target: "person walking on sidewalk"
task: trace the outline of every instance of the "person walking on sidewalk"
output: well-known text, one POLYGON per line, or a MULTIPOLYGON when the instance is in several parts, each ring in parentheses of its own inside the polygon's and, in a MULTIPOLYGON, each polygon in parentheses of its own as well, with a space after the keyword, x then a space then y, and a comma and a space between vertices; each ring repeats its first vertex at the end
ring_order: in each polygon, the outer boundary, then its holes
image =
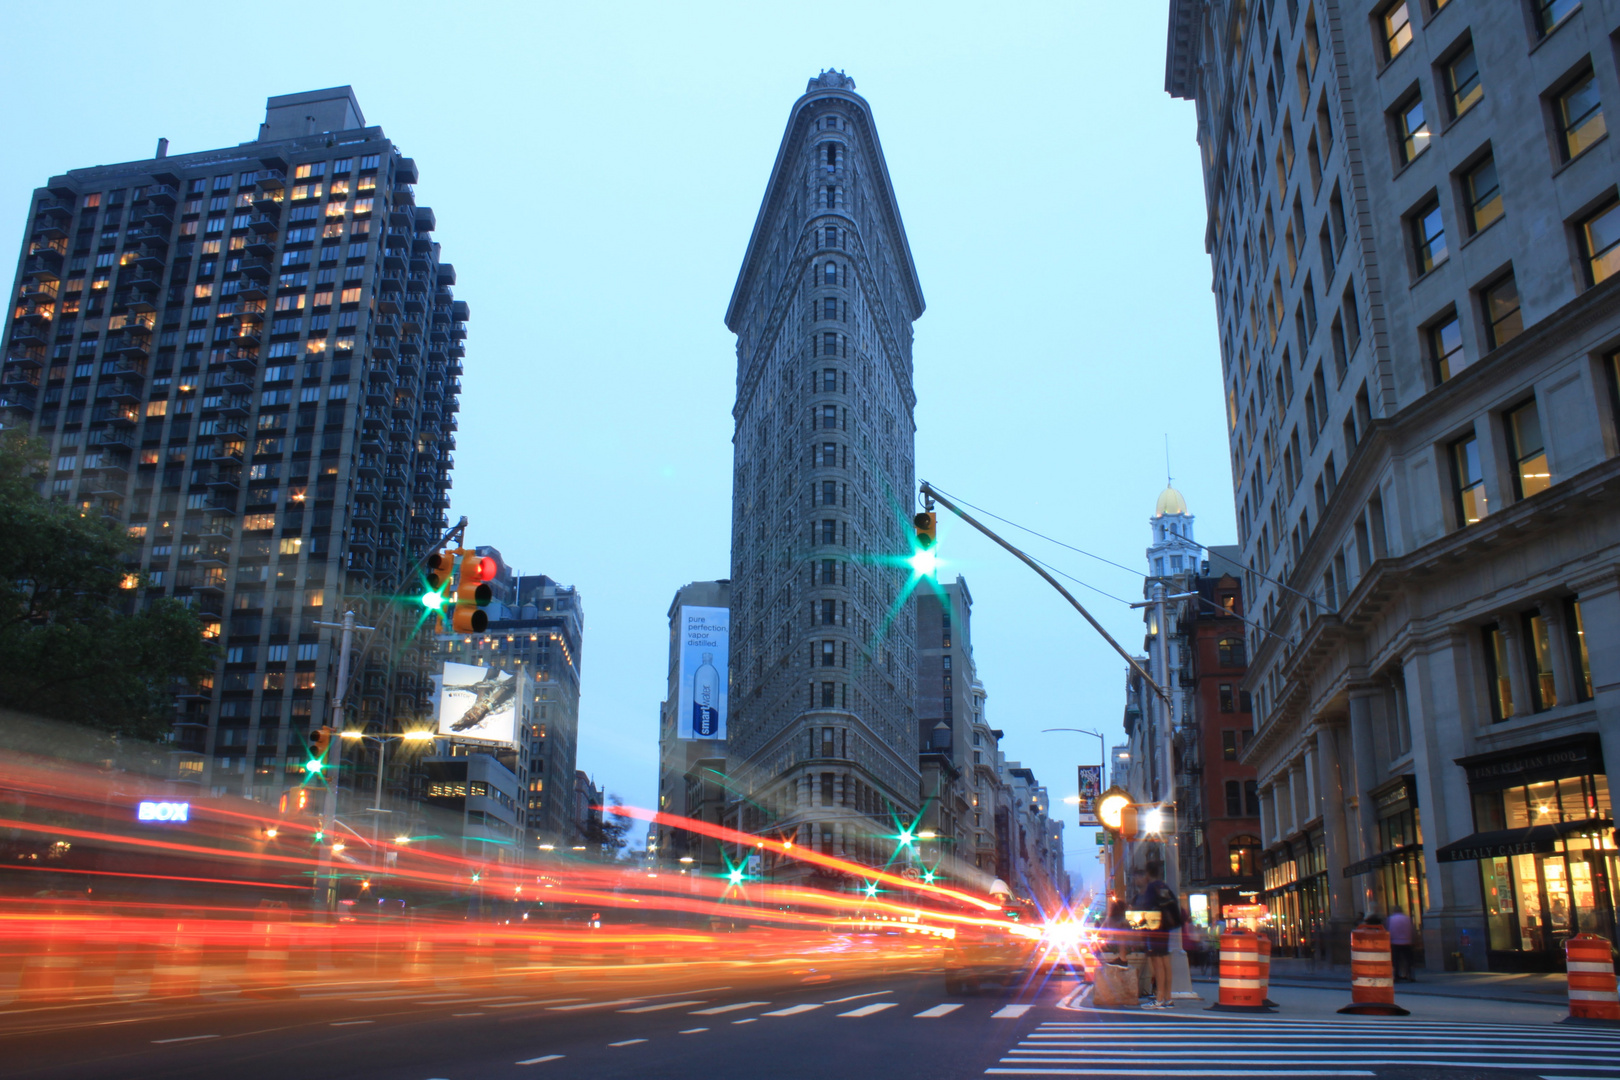
POLYGON ((1414 928, 1411 918, 1403 912, 1399 906, 1392 906, 1386 924, 1390 940, 1395 981, 1413 982, 1412 967, 1414 928))
POLYGON ((1134 874, 1138 890, 1133 906, 1135 910, 1150 914, 1148 930, 1143 934, 1146 955, 1154 985, 1155 1000, 1147 1004, 1146 1008, 1162 1009, 1173 1008, 1170 951, 1170 934, 1181 930, 1182 922, 1180 903, 1175 893, 1162 879, 1162 862, 1150 860, 1134 874), (1157 914, 1157 926, 1152 925, 1152 914, 1157 914))

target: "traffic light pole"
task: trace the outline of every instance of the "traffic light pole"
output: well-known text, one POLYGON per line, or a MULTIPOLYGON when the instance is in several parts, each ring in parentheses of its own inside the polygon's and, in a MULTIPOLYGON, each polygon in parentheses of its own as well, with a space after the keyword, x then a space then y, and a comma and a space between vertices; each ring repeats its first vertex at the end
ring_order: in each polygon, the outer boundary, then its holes
POLYGON ((321 887, 324 879, 326 891, 324 905, 329 911, 335 910, 337 899, 337 885, 332 861, 331 838, 335 833, 337 809, 337 787, 340 776, 342 735, 354 634, 357 629, 370 630, 374 628, 357 626, 353 609, 345 612, 340 623, 315 622, 316 627, 341 629, 339 665, 336 683, 337 692, 331 703, 331 726, 335 735, 328 747, 332 760, 325 770, 326 788, 322 813, 322 841, 319 851, 319 866, 314 886, 315 900, 321 903, 321 887))

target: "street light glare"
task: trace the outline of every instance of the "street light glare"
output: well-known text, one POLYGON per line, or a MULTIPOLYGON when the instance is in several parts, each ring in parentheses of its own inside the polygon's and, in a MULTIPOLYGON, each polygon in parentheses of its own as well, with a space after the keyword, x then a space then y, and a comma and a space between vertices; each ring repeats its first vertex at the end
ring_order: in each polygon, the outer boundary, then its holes
POLYGON ((914 553, 908 560, 915 574, 921 577, 933 577, 938 570, 938 557, 931 549, 923 549, 914 553))

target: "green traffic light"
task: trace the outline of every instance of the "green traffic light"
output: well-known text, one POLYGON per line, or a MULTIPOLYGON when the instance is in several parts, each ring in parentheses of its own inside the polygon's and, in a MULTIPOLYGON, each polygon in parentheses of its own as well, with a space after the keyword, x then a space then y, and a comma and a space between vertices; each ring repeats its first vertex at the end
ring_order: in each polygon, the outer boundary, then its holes
POLYGON ((438 611, 444 606, 445 596, 437 590, 429 589, 420 597, 420 602, 423 607, 433 611, 438 611))
POLYGON ((743 882, 744 872, 740 869, 733 869, 727 874, 730 884, 735 885, 739 885, 743 882))
POLYGON ((307 760, 304 767, 306 772, 312 775, 318 775, 324 770, 324 760, 318 757, 307 760))
POLYGON ((938 557, 932 548, 924 548, 918 550, 911 555, 908 561, 915 574, 920 577, 932 577, 937 573, 938 565, 938 557))

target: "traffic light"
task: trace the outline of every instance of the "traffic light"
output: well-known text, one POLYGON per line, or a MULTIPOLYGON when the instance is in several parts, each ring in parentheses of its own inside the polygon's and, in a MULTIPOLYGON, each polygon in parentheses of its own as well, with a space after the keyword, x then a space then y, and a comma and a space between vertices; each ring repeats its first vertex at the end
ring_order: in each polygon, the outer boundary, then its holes
POLYGON ((426 588, 420 599, 422 606, 432 613, 438 615, 443 623, 447 587, 455 576, 458 554, 447 549, 432 553, 427 560, 426 588))
POLYGON ((310 756, 304 767, 308 778, 319 777, 325 768, 325 756, 334 732, 330 726, 323 725, 310 734, 309 746, 310 756))
POLYGON ((922 577, 931 577, 937 571, 938 561, 935 551, 937 524, 936 514, 930 510, 915 514, 913 521, 916 535, 916 548, 909 561, 915 573, 922 577))
POLYGON ((484 609, 492 598, 492 589, 487 583, 496 574, 497 564, 492 557, 478 555, 474 553, 468 553, 460 559, 459 576, 452 626, 456 633, 481 633, 487 628, 488 616, 484 609))

